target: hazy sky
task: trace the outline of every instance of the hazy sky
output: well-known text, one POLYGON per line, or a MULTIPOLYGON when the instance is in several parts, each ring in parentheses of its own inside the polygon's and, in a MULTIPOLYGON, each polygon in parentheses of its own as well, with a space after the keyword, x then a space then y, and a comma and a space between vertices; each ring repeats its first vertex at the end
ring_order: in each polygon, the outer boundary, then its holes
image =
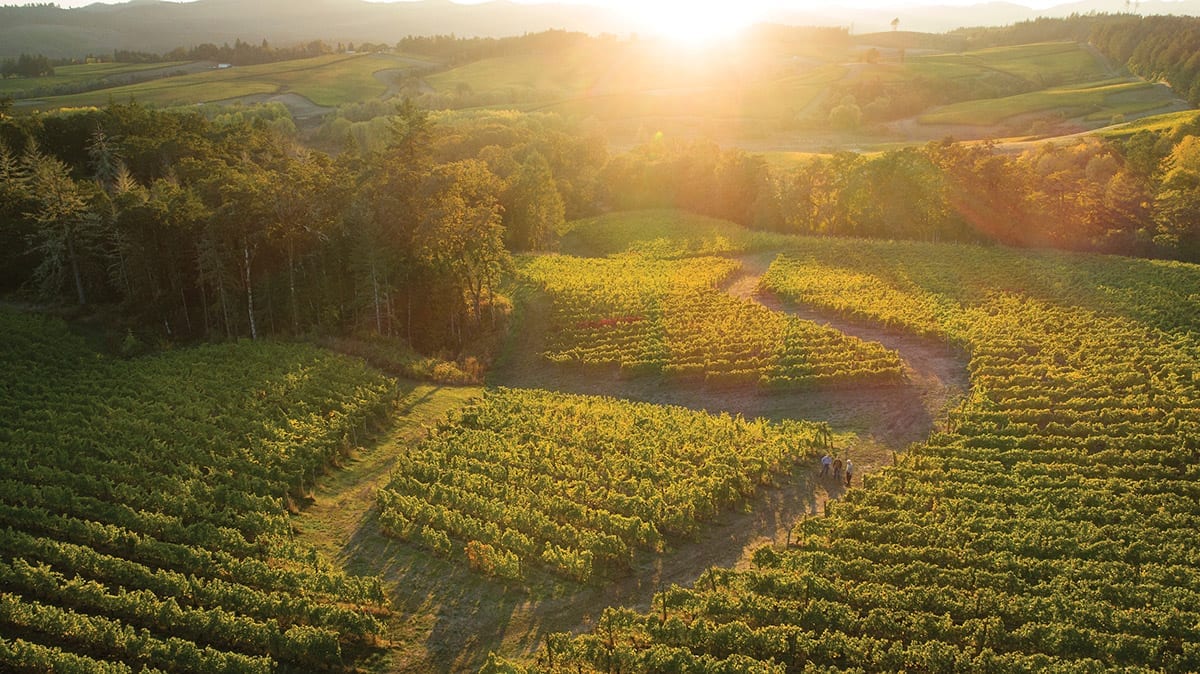
MULTIPOLYGON (((649 6, 660 6, 664 8, 690 8, 694 11, 698 7, 718 11, 737 7, 763 10, 770 8, 799 9, 835 9, 839 7, 901 7, 929 5, 966 5, 979 4, 980 0, 851 0, 847 2, 838 2, 794 0, 740 0, 716 2, 692 1, 618 0, 511 0, 520 3, 538 3, 552 1, 567 4, 586 4, 606 6, 639 14, 649 6)), ((1038 8, 1043 8, 1065 3, 1070 0, 1005 0, 1012 3, 1038 8)), ((97 0, 53 0, 63 7, 76 7, 92 4, 97 0)), ((491 0, 452 0, 461 4, 473 4, 491 0)), ((22 4, 17 0, 4 0, 3 4, 22 4)), ((105 0, 111 5, 115 0, 105 0)), ((374 1, 396 1, 392 0, 369 0, 374 1)))

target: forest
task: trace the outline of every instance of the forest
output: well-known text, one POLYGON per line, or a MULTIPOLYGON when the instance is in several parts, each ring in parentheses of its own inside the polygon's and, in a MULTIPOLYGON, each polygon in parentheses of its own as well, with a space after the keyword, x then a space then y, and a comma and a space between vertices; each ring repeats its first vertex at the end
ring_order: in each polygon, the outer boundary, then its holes
POLYGON ((0 64, 0 78, 7 79, 11 77, 24 77, 28 78, 54 75, 54 69, 48 58, 41 54, 33 55, 22 53, 17 59, 4 59, 0 64))
POLYGON ((309 334, 402 336, 421 351, 461 354, 494 330, 507 305, 497 288, 514 252, 550 248, 563 221, 614 210, 675 206, 758 229, 784 233, 936 241, 967 241, 1200 260, 1200 144, 1187 125, 1172 132, 1141 131, 1122 140, 1084 139, 1007 154, 988 144, 940 142, 867 156, 844 152, 812 159, 793 169, 772 168, 762 157, 702 141, 653 140, 624 153, 611 154, 603 139, 549 113, 430 113, 404 103, 389 118, 387 148, 377 151, 352 146, 332 155, 304 147, 267 116, 155 110, 132 104, 114 104, 103 109, 0 119, 1 287, 82 305, 108 306, 129 328, 154 339, 179 340, 309 334))
POLYGON ((394 123, 395 141, 388 153, 327 155, 301 148, 260 121, 237 120, 220 126, 197 114, 156 112, 131 104, 92 113, 6 121, 6 147, 0 151, 4 188, 5 288, 25 285, 44 298, 64 297, 79 304, 116 304, 124 317, 169 339, 369 330, 381 335, 403 335, 420 347, 461 346, 493 324, 496 284, 510 260, 508 249, 542 246, 550 223, 588 198, 587 165, 562 165, 552 174, 550 161, 577 160, 600 152, 561 131, 549 130, 537 137, 514 128, 508 146, 491 148, 492 169, 466 139, 442 132, 437 142, 427 115, 411 108, 401 110, 394 123), (19 125, 31 122, 36 126, 26 137, 19 125))

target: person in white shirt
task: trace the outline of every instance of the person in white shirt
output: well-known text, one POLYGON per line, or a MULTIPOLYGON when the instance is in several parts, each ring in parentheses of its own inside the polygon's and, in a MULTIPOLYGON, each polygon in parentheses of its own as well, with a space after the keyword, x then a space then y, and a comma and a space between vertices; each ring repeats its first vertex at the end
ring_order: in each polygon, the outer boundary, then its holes
POLYGON ((820 477, 824 477, 828 475, 830 468, 832 464, 832 458, 828 452, 821 458, 821 463, 822 467, 820 477))

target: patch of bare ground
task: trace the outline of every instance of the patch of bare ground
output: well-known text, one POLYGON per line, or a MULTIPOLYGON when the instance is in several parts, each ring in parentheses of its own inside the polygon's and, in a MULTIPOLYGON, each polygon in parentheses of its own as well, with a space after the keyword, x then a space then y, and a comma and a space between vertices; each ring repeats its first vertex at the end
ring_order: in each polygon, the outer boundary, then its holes
POLYGON ((317 104, 300 94, 289 92, 271 94, 257 94, 219 101, 223 103, 236 103, 253 104, 277 102, 284 105, 297 123, 301 124, 314 120, 318 120, 326 114, 332 112, 334 108, 317 104))
MULTIPOLYGON (((403 426, 359 465, 331 477, 331 485, 316 493, 316 504, 297 519, 297 528, 324 539, 320 547, 351 572, 380 574, 390 586, 396 615, 388 636, 392 647, 363 663, 366 669, 381 672, 476 672, 492 650, 512 658, 531 658, 551 632, 588 630, 607 606, 625 606, 648 611, 654 592, 673 584, 690 585, 710 566, 747 566, 751 552, 764 544, 786 545, 796 524, 808 517, 822 516, 826 500, 839 497, 846 487, 830 478, 820 478, 815 460, 777 478, 739 508, 722 512, 696 539, 678 542, 664 554, 640 553, 630 574, 583 587, 551 577, 534 578, 528 585, 513 585, 483 578, 455 562, 438 559, 417 548, 382 536, 377 525, 373 494, 406 444, 420 439, 422 424, 435 422, 432 410, 468 401, 469 395, 448 402, 444 391, 426 392, 426 407, 414 407, 403 426)), ((742 256, 743 270, 726 288, 731 294, 880 343, 900 353, 909 382, 895 386, 779 393, 745 389, 717 389, 651 377, 623 379, 610 372, 583 371, 554 365, 542 358, 550 308, 546 298, 533 295, 523 302, 505 358, 492 373, 489 384, 592 394, 772 419, 794 418, 827 421, 834 428, 837 453, 855 460, 857 487, 861 476, 892 464, 895 453, 927 437, 967 386, 964 356, 945 344, 784 303, 757 287, 774 254, 742 256)))

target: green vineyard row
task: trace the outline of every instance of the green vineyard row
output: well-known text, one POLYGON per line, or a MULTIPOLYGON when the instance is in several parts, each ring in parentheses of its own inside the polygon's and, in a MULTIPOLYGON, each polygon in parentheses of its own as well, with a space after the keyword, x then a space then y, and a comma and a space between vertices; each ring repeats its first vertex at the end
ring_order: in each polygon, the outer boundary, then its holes
POLYGON ((554 362, 601 368, 617 368, 625 376, 656 374, 713 385, 747 385, 775 388, 827 387, 900 382, 904 376, 898 355, 877 343, 863 341, 819 324, 790 317, 718 290, 717 286, 738 271, 739 263, 724 258, 700 257, 678 260, 657 260, 631 255, 600 259, 556 255, 531 258, 522 267, 522 276, 543 288, 553 300, 551 335, 546 357, 554 362))
POLYGON ((781 424, 608 398, 570 395, 531 390, 500 389, 488 392, 484 399, 447 419, 401 459, 389 484, 379 491, 380 521, 389 535, 416 542, 446 557, 466 559, 477 570, 500 577, 520 578, 536 567, 579 581, 627 571, 637 550, 660 550, 670 541, 697 534, 701 523, 741 500, 830 442, 828 429, 822 424, 789 421, 781 424))
MULTIPOLYGON (((648 613, 609 609, 589 634, 550 636, 531 672, 685 671, 710 672, 936 671, 1183 672, 1200 670, 1200 460, 1200 270, 1193 266, 1152 261, 927 245, 804 240, 773 264, 763 284, 780 296, 953 341, 969 352, 972 392, 950 416, 945 429, 827 508, 825 517, 803 521, 789 549, 760 548, 750 570, 709 570, 691 588, 673 587, 655 596, 648 613)), ((495 668, 519 669, 493 660, 495 668)))
POLYGON ((372 646, 380 636, 386 609, 380 580, 347 576, 292 541, 287 506, 392 408, 394 383, 368 370, 363 364, 300 345, 240 343, 184 349, 128 361, 110 359, 91 350, 58 320, 0 311, 0 365, 6 374, 0 393, 0 583, 0 669, 22 671, 270 672, 282 664, 314 671, 343 668, 346 651, 372 646))

